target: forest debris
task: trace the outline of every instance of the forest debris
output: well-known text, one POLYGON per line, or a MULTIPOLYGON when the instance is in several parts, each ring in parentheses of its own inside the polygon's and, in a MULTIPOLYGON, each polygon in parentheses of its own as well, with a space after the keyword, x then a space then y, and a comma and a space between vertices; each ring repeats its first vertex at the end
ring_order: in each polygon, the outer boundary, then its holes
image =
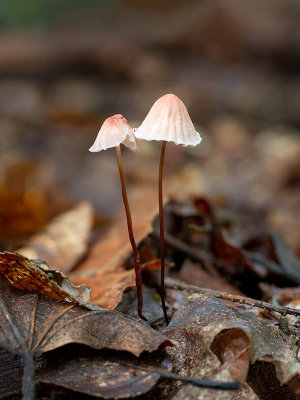
MULTIPOLYGON (((127 265, 127 259, 131 252, 131 246, 128 237, 126 223, 122 215, 108 232, 101 237, 95 242, 86 258, 70 275, 71 281, 77 285, 84 283, 92 289, 92 297, 91 302, 105 308, 114 309, 121 300, 123 292, 127 289, 134 286, 134 270, 125 270, 124 266, 127 265)), ((137 243, 146 237, 152 230, 152 221, 158 211, 157 198, 157 193, 156 188, 140 188, 133 192, 129 200, 130 204, 134 204, 132 215, 134 233, 137 243)), ((199 187, 199 175, 195 169, 187 167, 179 174, 170 178, 166 183, 165 198, 171 193, 175 193, 180 192, 181 197, 191 193, 199 187), (181 184, 185 181, 185 185, 181 184)))
POLYGON ((252 307, 264 309, 268 311, 278 313, 284 316, 289 315, 300 316, 300 311, 299 309, 282 306, 274 305, 263 301, 252 299, 248 297, 228 293, 204 288, 200 288, 196 286, 187 284, 183 282, 178 281, 171 278, 167 278, 166 283, 166 289, 185 291, 187 294, 192 293, 205 294, 205 293, 214 295, 217 298, 230 301, 234 303, 244 304, 252 307))
POLYGON ((51 363, 46 369, 42 370, 37 379, 38 381, 52 384, 65 388, 96 396, 115 399, 129 397, 131 398, 149 391, 156 383, 160 377, 168 379, 171 383, 166 385, 169 389, 174 381, 179 381, 188 382, 199 387, 209 387, 215 389, 232 391, 237 389, 239 385, 236 381, 227 382, 203 380, 196 378, 171 372, 166 368, 161 368, 160 366, 165 354, 156 352, 155 358, 151 360, 150 356, 142 356, 136 359, 125 353, 117 353, 105 352, 103 356, 77 356, 67 360, 67 362, 51 363))
POLYGON ((93 357, 80 357, 67 362, 61 362, 53 368, 48 368, 40 374, 36 379, 40 382, 54 384, 57 386, 66 388, 83 393, 103 398, 115 399, 133 397, 140 395, 149 391, 156 383, 161 376, 157 373, 138 369, 133 366, 123 365, 122 360, 125 355, 117 357, 105 357, 101 356, 93 357))
POLYGON ((14 155, 10 155, 8 164, 1 165, 0 192, 0 237, 12 239, 23 237, 30 234, 38 229, 46 223, 48 216, 47 194, 39 187, 29 184, 29 182, 38 180, 40 172, 40 165, 36 162, 26 159, 19 158, 14 155))
POLYGON ((222 368, 228 370, 233 378, 237 381, 243 383, 246 381, 247 377, 250 360, 249 349, 250 342, 248 336, 240 329, 231 329, 223 331, 216 336, 212 344, 211 349, 218 357, 222 362, 222 368))
POLYGON ((87 302, 90 298, 90 290, 83 285, 75 286, 71 284, 68 278, 59 271, 52 270, 46 265, 42 263, 37 264, 37 263, 17 253, 3 252, 5 253, 0 253, 0 274, 4 275, 14 287, 24 290, 33 291, 43 294, 52 298, 68 301, 74 303, 87 302))
POLYGON ((21 390, 23 370, 20 360, 16 359, 15 355, 0 347, 0 398, 9 398, 9 396, 18 395, 21 390))
POLYGON ((174 400, 185 400, 189 399, 190 400, 194 399, 201 400, 232 400, 236 399, 241 400, 260 400, 259 398, 252 389, 249 385, 245 384, 240 389, 235 391, 234 394, 231 392, 219 391, 217 392, 210 389, 202 389, 195 386, 188 384, 190 385, 185 385, 181 387, 178 391, 171 399, 174 400))
POLYGON ((26 246, 18 250, 19 253, 31 259, 40 259, 44 260, 53 267, 63 272, 69 272, 77 263, 87 250, 87 242, 92 228, 93 216, 92 205, 88 202, 81 202, 70 210, 53 219, 45 228, 42 232, 32 236, 28 241, 26 246))
POLYGON ((71 279, 75 284, 79 284, 82 282, 92 289, 92 302, 106 309, 114 309, 121 301, 123 296, 123 292, 135 286, 135 276, 134 269, 126 270, 121 266, 116 266, 108 264, 99 266, 99 271, 92 269, 88 271, 84 271, 81 273, 71 273, 71 279))
MULTIPOLYGON (((268 231, 245 242, 244 247, 247 252, 248 257, 257 268, 271 272, 276 277, 283 277, 287 280, 287 284, 291 281, 300 284, 300 263, 292 250, 281 236, 276 232, 272 231, 268 231)), ((277 283, 282 285, 282 280, 277 283)), ((274 278, 272 282, 274 283, 274 278)))
POLYGON ((270 285, 264 282, 260 282, 259 286, 263 293, 264 301, 268 301, 272 302, 276 301, 279 305, 285 306, 289 303, 294 301, 298 302, 300 298, 300 287, 291 287, 283 288, 275 287, 274 285, 270 285))
MULTIPOLYGON (((199 263, 193 263, 187 259, 183 264, 178 274, 178 278, 188 284, 194 285, 200 287, 204 287, 208 289, 216 290, 220 290, 236 294, 241 294, 241 292, 231 285, 219 274, 213 274, 204 270, 199 263)), ((173 277, 176 278, 176 276, 173 277)))
MULTIPOLYGON (((226 274, 227 279, 240 279, 246 275, 255 279, 262 279, 273 282, 300 283, 300 271, 299 262, 284 241, 276 234, 269 233, 264 241, 265 234, 262 239, 258 236, 251 240, 242 247, 231 243, 226 235, 226 227, 216 215, 211 203, 203 197, 197 196, 181 202, 173 201, 166 205, 167 223, 166 243, 173 249, 175 254, 180 252, 184 253, 192 259, 200 262, 201 266, 211 274, 226 274), (281 253, 281 257, 276 257, 276 251, 281 253)), ((154 224, 155 235, 157 235, 157 220, 154 224)), ((242 280, 240 288, 243 292, 248 289, 244 288, 242 280)), ((266 228, 261 228, 265 232, 266 228)))
POLYGON ((24 362, 23 393, 33 397, 34 387, 34 364, 33 357, 70 343, 79 343, 98 349, 107 348, 116 350, 127 351, 138 357, 144 351, 153 352, 163 343, 171 343, 166 337, 146 325, 119 313, 101 309, 91 311, 85 307, 42 296, 38 293, 30 293, 14 288, 5 277, 0 275, 0 345, 23 358, 24 362))
MULTIPOLYGON (((276 321, 263 318, 257 315, 251 310, 240 307, 233 307, 221 300, 216 298, 213 293, 206 292, 204 293, 191 295, 180 309, 175 313, 171 322, 164 332, 171 340, 180 344, 175 348, 166 350, 178 372, 195 376, 195 374, 211 378, 211 373, 220 381, 220 374, 224 374, 224 365, 232 364, 229 369, 237 379, 238 375, 244 383, 249 365, 261 360, 273 364, 276 370, 277 377, 281 384, 288 383, 292 380, 299 379, 300 371, 300 365, 297 359, 296 339, 283 332, 276 321), (239 339, 238 344, 235 339, 239 339)), ((202 397, 206 393, 201 393, 202 397)))
POLYGON ((275 253, 278 263, 280 264, 287 275, 293 277, 297 276, 300 284, 300 261, 296 257, 291 249, 280 235, 276 232, 270 232, 270 237, 272 241, 274 253, 275 253))

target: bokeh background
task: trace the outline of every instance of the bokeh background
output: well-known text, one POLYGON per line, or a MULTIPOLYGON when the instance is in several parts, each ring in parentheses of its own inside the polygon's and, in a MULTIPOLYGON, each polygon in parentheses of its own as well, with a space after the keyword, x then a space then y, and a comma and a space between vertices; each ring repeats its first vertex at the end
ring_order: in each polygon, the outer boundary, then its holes
MULTIPOLYGON (((246 216, 264 220, 269 228, 279 231, 300 255, 299 222, 300 188, 300 4, 298 0, 87 0, 83 1, 65 0, 0 0, 0 249, 11 250, 24 243, 28 236, 42 228, 51 218, 81 200, 91 200, 97 213, 96 226, 103 226, 111 221, 121 206, 119 181, 114 152, 109 150, 98 154, 88 152, 104 119, 116 113, 124 114, 134 128, 139 125, 156 99, 166 93, 174 93, 184 101, 197 128, 203 136, 203 141, 196 149, 170 145, 167 150, 165 181, 178 174, 183 194, 187 183, 196 193, 208 196, 217 206, 224 206, 232 211, 232 218, 246 216)), ((124 160, 128 186, 132 192, 145 187, 156 189, 156 182, 160 147, 158 143, 140 142, 141 151, 137 156, 124 149, 124 160)), ((175 193, 169 195, 181 195, 177 185, 175 193)))

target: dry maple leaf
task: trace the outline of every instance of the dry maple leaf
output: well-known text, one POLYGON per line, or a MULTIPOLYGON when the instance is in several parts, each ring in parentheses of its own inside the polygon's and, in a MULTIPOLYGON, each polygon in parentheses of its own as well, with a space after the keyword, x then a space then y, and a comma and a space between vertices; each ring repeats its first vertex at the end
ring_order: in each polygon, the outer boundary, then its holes
POLYGON ((138 356, 144 351, 153 352, 163 343, 171 343, 165 337, 145 324, 116 312, 100 309, 92 311, 83 306, 72 304, 56 299, 49 298, 37 293, 31 293, 17 289, 11 285, 4 276, 0 276, 0 346, 23 357, 24 363, 23 392, 25 400, 32 398, 34 390, 34 365, 33 358, 43 353, 70 343, 77 343, 84 344, 97 349, 105 348, 126 351, 138 356))

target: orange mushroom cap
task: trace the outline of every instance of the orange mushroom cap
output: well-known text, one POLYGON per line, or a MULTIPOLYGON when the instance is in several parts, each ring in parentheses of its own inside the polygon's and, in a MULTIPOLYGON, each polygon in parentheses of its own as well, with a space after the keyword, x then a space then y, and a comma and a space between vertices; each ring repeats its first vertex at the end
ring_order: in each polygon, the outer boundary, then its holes
POLYGON ((98 152, 110 148, 115 147, 122 144, 134 151, 138 150, 136 138, 134 133, 126 118, 120 114, 116 114, 106 119, 101 127, 99 132, 94 143, 88 151, 94 152, 98 152))

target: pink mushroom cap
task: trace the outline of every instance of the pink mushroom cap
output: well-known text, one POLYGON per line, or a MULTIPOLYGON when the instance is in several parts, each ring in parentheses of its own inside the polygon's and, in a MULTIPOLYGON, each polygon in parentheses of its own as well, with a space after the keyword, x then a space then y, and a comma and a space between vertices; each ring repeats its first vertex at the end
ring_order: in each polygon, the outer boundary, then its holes
POLYGON ((101 127, 99 132, 94 143, 88 151, 94 152, 98 152, 110 148, 115 147, 122 144, 129 148, 133 151, 137 151, 137 143, 135 135, 133 131, 126 118, 120 114, 116 114, 106 119, 101 127))
POLYGON ((137 138, 146 140, 169 141, 186 146, 190 145, 195 146, 201 142, 201 136, 195 129, 184 103, 174 94, 166 94, 157 100, 152 107, 140 127, 135 130, 135 134, 137 138))

